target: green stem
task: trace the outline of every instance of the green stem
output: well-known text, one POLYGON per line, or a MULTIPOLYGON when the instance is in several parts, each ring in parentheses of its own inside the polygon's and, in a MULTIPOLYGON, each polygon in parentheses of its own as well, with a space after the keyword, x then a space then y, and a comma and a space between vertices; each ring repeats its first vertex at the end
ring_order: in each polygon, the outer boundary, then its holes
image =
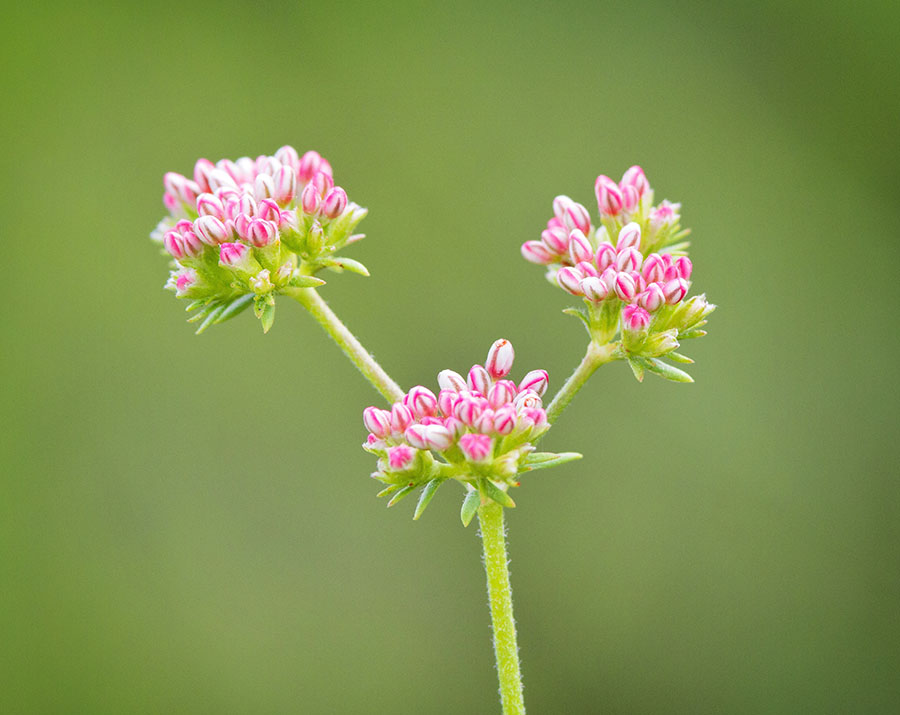
POLYGON ((299 302, 325 330, 360 371, 383 397, 391 403, 402 399, 404 392, 374 359, 313 288, 295 288, 284 292, 299 302))
POLYGON ((495 655, 500 686, 502 709, 503 715, 519 715, 525 713, 519 660, 506 548, 503 507, 492 502, 481 505, 478 510, 493 629, 495 655))
POLYGON ((618 358, 617 351, 618 343, 609 343, 603 346, 591 341, 584 357, 576 369, 552 400, 546 411, 548 422, 552 423, 556 420, 593 373, 602 365, 618 358))

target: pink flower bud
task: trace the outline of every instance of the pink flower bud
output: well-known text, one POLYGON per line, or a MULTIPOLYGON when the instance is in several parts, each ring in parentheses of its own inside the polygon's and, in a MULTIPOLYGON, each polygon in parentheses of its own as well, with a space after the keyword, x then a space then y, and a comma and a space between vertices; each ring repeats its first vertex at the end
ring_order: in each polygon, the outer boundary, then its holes
POLYGON ((586 234, 590 232, 591 228, 590 216, 586 208, 582 205, 576 202, 572 202, 567 208, 564 220, 567 227, 571 229, 577 229, 586 234))
POLYGON ((427 448, 431 449, 437 452, 442 452, 450 448, 455 440, 453 432, 441 424, 433 424, 425 427, 424 437, 427 448))
POLYGON ((609 293, 609 289, 603 279, 593 276, 589 276, 581 281, 581 288, 586 298, 595 303, 599 303, 606 299, 609 293))
POLYGON ((210 172, 216 167, 212 162, 204 158, 199 158, 195 164, 193 175, 194 180, 202 192, 210 192, 212 187, 210 186, 209 179, 210 172))
POLYGON ((614 291, 618 273, 614 265, 605 269, 601 275, 600 278, 607 287, 608 291, 614 291))
POLYGON ((277 234, 275 224, 269 221, 264 221, 260 219, 252 219, 249 224, 247 232, 247 240, 254 246, 260 248, 267 246, 273 242, 277 234))
POLYGON ((546 370, 538 369, 528 372, 517 387, 519 391, 531 390, 541 397, 544 393, 549 385, 549 376, 546 370))
POLYGON ((389 465, 392 470, 402 471, 412 466, 417 452, 412 448, 406 445, 398 445, 388 449, 388 461, 389 465))
POLYGON ((173 194, 165 192, 163 196, 163 201, 164 205, 169 212, 173 214, 180 210, 179 199, 173 194))
POLYGON ((504 405, 495 411, 493 422, 493 431, 500 435, 508 435, 514 430, 517 418, 517 413, 514 405, 504 405))
POLYGON ((220 168, 215 168, 209 172, 207 180, 212 193, 221 188, 237 188, 238 185, 229 173, 220 168))
POLYGON ((420 424, 412 424, 404 431, 404 438, 409 444, 418 449, 429 449, 426 438, 426 433, 427 427, 420 424))
POLYGON ((596 268, 592 262, 585 261, 581 261, 575 265, 575 269, 584 277, 594 276, 595 277, 599 275, 599 273, 596 268))
POLYGON ((641 292, 638 296, 637 303, 643 308, 649 312, 654 312, 660 308, 666 301, 662 288, 656 283, 650 283, 645 291, 641 292))
POLYGON ((194 229, 202 241, 208 245, 214 246, 226 242, 232 237, 230 232, 222 221, 214 216, 200 216, 194 223, 194 229))
POLYGON ((532 423, 532 434, 533 436, 544 431, 548 428, 548 423, 545 410, 540 407, 530 407, 523 410, 521 415, 532 423))
POLYGON ((650 222, 653 227, 658 229, 664 225, 673 225, 680 219, 679 211, 681 207, 680 203, 672 203, 665 199, 655 208, 651 211, 649 216, 650 222))
POLYGON ((260 200, 257 207, 257 217, 263 220, 273 221, 276 225, 279 223, 282 213, 275 199, 271 198, 265 198, 260 200))
POLYGON ((483 401, 476 397, 468 395, 463 395, 457 403, 454 409, 454 415, 466 425, 473 428, 477 420, 487 407, 487 402, 483 401))
POLYGON ((438 384, 442 390, 450 390, 456 392, 467 389, 467 385, 465 379, 458 373, 452 370, 444 369, 438 375, 438 384))
POLYGON ((649 182, 640 166, 634 165, 629 168, 624 174, 620 183, 622 187, 627 186, 631 186, 635 188, 641 198, 650 188, 649 182))
POLYGON ((344 189, 340 187, 335 187, 328 192, 322 203, 322 211, 325 216, 331 219, 337 218, 345 209, 348 202, 348 198, 344 189))
POLYGON ((639 205, 640 197, 636 189, 632 186, 621 186, 622 200, 622 207, 624 212, 629 214, 635 212, 639 205))
POLYGON ((625 329, 634 332, 643 332, 649 327, 650 321, 650 315, 645 309, 635 305, 629 305, 624 308, 622 315, 625 329))
POLYGON ((663 278, 660 282, 664 284, 668 282, 676 279, 680 277, 678 269, 673 265, 669 264, 665 270, 663 278))
POLYGON ((576 264, 583 261, 592 261, 594 256, 594 251, 590 242, 582 231, 578 229, 573 229, 569 235, 569 252, 572 262, 576 264))
POLYGON ((516 384, 509 380, 500 380, 489 389, 487 396, 488 402, 491 408, 497 409, 504 405, 512 402, 518 391, 516 384))
MULTIPOLYGON (((258 202, 264 199, 272 198, 275 192, 275 184, 272 176, 266 173, 259 173, 254 180, 253 193, 255 198, 258 202)), ((292 170, 288 169, 288 173, 293 176, 292 170)))
POLYGON ((665 263, 659 254, 654 253, 647 256, 644 260, 642 270, 642 275, 648 283, 653 283, 662 281, 665 273, 665 263))
POLYGON ((611 243, 605 242, 600 244, 595 257, 595 264, 601 273, 614 264, 617 256, 616 250, 611 243))
POLYGON ((481 462, 486 460, 491 456, 493 447, 493 441, 488 435, 482 434, 470 434, 463 434, 459 439, 459 444, 460 448, 467 460, 474 462, 481 462))
POLYGON ((299 157, 295 148, 289 145, 286 145, 279 148, 274 155, 283 165, 296 168, 299 163, 299 157))
POLYGON ((164 237, 164 245, 166 249, 174 258, 179 259, 183 258, 185 254, 184 248, 181 236, 176 231, 168 231, 164 237))
POLYGON ((681 278, 677 278, 667 282, 663 287, 663 291, 665 295, 667 304, 672 305, 676 304, 684 298, 688 291, 688 285, 687 281, 681 278))
POLYGON ((689 280, 692 273, 692 261, 686 256, 681 256, 675 259, 674 266, 679 277, 685 280, 689 280))
POLYGON ((334 188, 334 182, 332 176, 321 171, 318 171, 313 177, 311 182, 316 188, 318 195, 322 198, 324 198, 328 192, 334 188))
POLYGON ((403 403, 412 410, 414 416, 418 418, 435 415, 438 407, 437 399, 432 391, 423 386, 414 386, 404 398, 403 403))
POLYGON ((443 423, 445 427, 451 434, 455 442, 466 430, 465 424, 455 416, 449 416, 444 419, 443 423))
POLYGON ((391 432, 391 412, 372 406, 365 409, 363 413, 363 419, 366 429, 372 434, 379 438, 385 438, 389 436, 391 432))
POLYGON ((615 289, 616 294, 623 302, 630 303, 636 297, 637 289, 634 278, 629 273, 620 273, 616 276, 615 289))
POLYGON ((568 209, 574 202, 570 197, 563 195, 554 197, 553 204, 554 217, 556 218, 560 225, 564 226, 568 209))
POLYGON ((240 243, 222 243, 220 247, 220 264, 227 267, 246 271, 249 267, 250 251, 249 247, 240 243))
POLYGON ((486 395, 492 383, 490 376, 487 370, 480 365, 475 365, 469 370, 467 383, 470 390, 476 391, 482 395, 486 395))
POLYGON ((182 233, 182 242, 186 256, 197 257, 203 252, 204 247, 203 243, 197 234, 191 230, 187 230, 182 233))
POLYGON ((300 203, 302 211, 308 215, 314 215, 318 210, 320 202, 320 196, 314 184, 310 183, 302 190, 300 203))
POLYGON ((392 406, 391 413, 391 421, 392 431, 401 434, 412 424, 414 417, 410 409, 398 401, 392 406))
POLYGON ((221 199, 213 194, 209 193, 203 193, 198 198, 196 206, 199 216, 210 215, 222 220, 225 216, 225 211, 223 203, 221 199))
POLYGON ((598 203, 599 212, 604 215, 615 216, 622 210, 622 197, 620 188, 617 183, 609 177, 604 175, 600 175, 595 182, 595 193, 598 203))
POLYGON ((187 292, 197 281, 197 273, 192 269, 185 269, 178 272, 175 278, 176 296, 180 297, 184 296, 187 292))
POLYGON ((459 399, 459 395, 458 391, 450 389, 443 389, 439 392, 438 399, 438 405, 441 413, 446 416, 452 415, 455 407, 459 399))
POLYGON ((249 240, 251 221, 256 220, 251 218, 246 214, 238 214, 232 223, 236 234, 242 239, 249 240))
POLYGON ((540 265, 547 265, 556 261, 556 254, 550 251, 545 244, 540 241, 532 240, 524 243, 521 247, 522 256, 528 261, 540 265))
POLYGON ((568 252, 569 242, 569 233, 562 227, 549 228, 542 232, 541 236, 541 240, 546 247, 554 254, 563 255, 568 252))
POLYGON ((181 190, 187 179, 182 175, 176 172, 166 172, 163 178, 163 182, 166 192, 180 198, 181 190))
POLYGON ((557 272, 556 281, 561 288, 572 295, 581 296, 583 293, 580 283, 584 276, 581 272, 576 269, 569 267, 563 267, 557 272))
POLYGON ((526 389, 519 393, 514 401, 514 406, 519 410, 532 407, 542 407, 542 402, 540 396, 534 391, 530 389, 526 389))
POLYGON ((639 269, 642 261, 642 255, 638 249, 631 247, 619 251, 616 261, 616 266, 619 271, 633 272, 639 269))
POLYGON ((323 163, 323 159, 319 153, 314 151, 307 151, 297 162, 297 177, 300 182, 305 184, 311 180, 315 174, 322 170, 323 163))
POLYGON ((277 203, 284 206, 292 201, 296 192, 296 174, 294 170, 291 166, 282 166, 274 175, 271 180, 272 184, 272 191, 268 196, 274 198, 277 203))
POLYGON ((490 375, 496 379, 505 377, 510 371, 512 367, 514 359, 514 351, 513 347, 509 341, 504 339, 499 339, 492 344, 486 359, 485 367, 490 375))
POLYGON ((616 247, 617 253, 627 248, 633 247, 639 249, 641 242, 641 230, 640 225, 635 222, 632 222, 625 225, 619 232, 616 247))
POLYGON ((473 428, 477 431, 486 434, 492 433, 494 428, 494 410, 489 408, 481 413, 473 423, 473 428))

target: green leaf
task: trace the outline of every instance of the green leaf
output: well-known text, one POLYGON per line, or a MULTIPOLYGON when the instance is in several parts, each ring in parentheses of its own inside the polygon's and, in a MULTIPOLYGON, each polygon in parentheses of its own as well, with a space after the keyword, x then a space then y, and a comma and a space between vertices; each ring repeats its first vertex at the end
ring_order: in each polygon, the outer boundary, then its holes
POLYGON ((704 330, 692 329, 685 332, 679 332, 678 338, 679 340, 697 338, 705 336, 708 333, 704 330))
POLYGON ((267 303, 263 309, 260 318, 264 333, 267 333, 273 325, 275 316, 275 305, 267 303))
POLYGON ((193 315, 188 318, 186 322, 193 323, 198 322, 204 319, 210 312, 216 308, 219 304, 214 301, 207 301, 205 306, 193 315))
POLYGON ((462 504, 460 515, 463 526, 467 527, 476 513, 481 502, 481 497, 478 490, 470 490, 466 495, 462 504))
POLYGON ((416 507, 413 519, 418 520, 429 504, 435 493, 444 480, 443 478, 435 478, 428 482, 423 489, 416 507))
POLYGON ((677 352, 671 351, 666 356, 670 359, 676 362, 689 364, 693 364, 694 360, 677 352))
POLYGON ((505 507, 514 508, 516 504, 507 492, 497 486, 494 482, 486 478, 479 481, 479 483, 486 496, 495 502, 505 507))
POLYGON ((582 307, 570 307, 562 310, 563 313, 569 315, 579 318, 584 324, 586 328, 590 331, 590 318, 586 310, 582 307))
POLYGON ((634 375, 638 382, 642 382, 644 377, 644 368, 642 364, 637 360, 632 358, 628 358, 628 363, 634 375))
POLYGON ((208 300, 206 297, 202 299, 197 299, 192 301, 186 306, 185 311, 190 312, 202 306, 207 304, 208 300))
POLYGON ((228 304, 215 320, 215 324, 219 324, 237 316, 250 306, 254 298, 253 294, 247 294, 237 298, 228 304))
POLYGON ((376 494, 377 499, 378 498, 389 495, 402 488, 405 485, 397 484, 391 484, 376 494))
POLYGON ((687 373, 656 358, 648 358, 643 361, 646 368, 652 372, 671 381, 683 383, 692 383, 693 379, 687 373))
POLYGON ((389 502, 386 507, 390 508, 410 494, 415 489, 415 485, 407 485, 398 491, 389 502))
POLYGON ((208 327, 214 323, 219 316, 225 309, 226 305, 223 303, 216 305, 215 308, 208 312, 204 321, 203 321, 195 332, 195 334, 202 334, 208 327))
POLYGON ((338 272, 345 270, 367 277, 370 275, 368 269, 360 262, 350 258, 338 257, 322 260, 323 265, 338 272))
POLYGON ((580 453, 569 452, 563 453, 541 452, 533 452, 522 461, 523 471, 529 471, 537 469, 552 467, 583 458, 580 453))
POLYGON ((325 281, 314 276, 300 275, 295 275, 290 281, 290 285, 294 287, 306 288, 307 287, 317 287, 325 284, 325 281))

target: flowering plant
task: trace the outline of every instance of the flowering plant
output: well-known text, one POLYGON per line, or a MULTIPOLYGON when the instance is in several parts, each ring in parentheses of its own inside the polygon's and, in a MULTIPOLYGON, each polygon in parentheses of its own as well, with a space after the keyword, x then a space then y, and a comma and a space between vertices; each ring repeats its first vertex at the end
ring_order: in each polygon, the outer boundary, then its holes
POLYGON ((404 393, 317 294, 322 270, 369 275, 362 263, 336 254, 364 236, 353 232, 368 211, 349 201, 346 192, 334 183, 331 165, 314 150, 301 155, 287 145, 271 156, 196 162, 192 179, 170 171, 164 178, 164 203, 169 212, 151 235, 173 264, 166 287, 185 300, 200 333, 239 314, 252 305, 266 333, 273 325, 277 295, 295 299, 313 316, 388 403, 390 408, 366 407, 362 418, 369 435, 362 447, 378 459, 373 477, 385 486, 377 496, 390 496, 389 507, 421 488, 413 519, 419 519, 442 483, 453 480, 464 488, 460 517, 465 526, 478 514, 482 539, 503 713, 525 713, 507 561, 504 509, 516 506, 509 492, 528 471, 560 465, 581 457, 578 453, 537 452, 537 444, 595 370, 607 362, 626 360, 639 382, 647 371, 675 382, 692 382, 690 375, 671 364, 693 362, 677 351, 684 340, 705 336, 706 318, 715 308, 702 294, 688 298, 694 266, 687 256, 687 230, 680 228, 680 204, 665 200, 654 206, 654 193, 641 167, 631 166, 618 183, 603 174, 594 183, 600 221, 595 224, 584 205, 562 195, 553 200, 553 215, 538 239, 526 241, 520 249, 526 260, 546 267, 547 280, 582 302, 563 311, 582 320, 590 339, 585 356, 545 409, 542 399, 550 383, 546 370, 530 370, 518 383, 510 379, 515 353, 508 340, 496 340, 483 365, 475 364, 465 376, 446 368, 438 374, 438 393, 419 385, 404 393))

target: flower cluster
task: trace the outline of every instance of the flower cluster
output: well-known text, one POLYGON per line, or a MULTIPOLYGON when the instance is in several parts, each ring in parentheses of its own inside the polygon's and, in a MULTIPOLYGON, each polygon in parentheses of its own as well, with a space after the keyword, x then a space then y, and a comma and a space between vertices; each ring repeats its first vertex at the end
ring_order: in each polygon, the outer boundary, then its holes
MULTIPOLYGON (((534 443, 549 427, 541 398, 548 386, 548 373, 543 370, 532 370, 518 384, 507 378, 512 367, 515 352, 509 340, 498 340, 491 347, 484 365, 473 365, 466 378, 450 369, 438 374, 439 395, 423 386, 414 387, 388 410, 369 406, 362 415, 369 436, 363 448, 379 457, 378 469, 372 476, 388 486, 380 495, 395 494, 390 506, 418 486, 427 485, 422 497, 429 499, 441 481, 453 478, 467 485, 468 494, 513 506, 507 492, 508 486, 518 486, 517 475, 522 471, 575 459, 576 455, 534 454, 534 443)), ((421 501, 416 518, 427 505, 421 501)))
POLYGON ((600 344, 611 341, 619 331, 622 337, 621 347, 627 357, 656 358, 669 354, 679 346, 678 338, 697 337, 704 333, 699 328, 713 308, 702 295, 686 301, 693 267, 685 252, 689 244, 683 240, 690 232, 680 227, 680 204, 664 201, 653 207, 653 190, 640 166, 631 166, 618 183, 603 174, 596 179, 595 188, 600 220, 595 227, 587 208, 566 196, 557 196, 553 203, 554 213, 540 239, 524 242, 521 251, 526 260, 548 267, 547 278, 568 293, 584 299, 587 310, 568 310, 584 320, 593 340, 600 344))
POLYGON ((267 330, 274 316, 274 295, 287 290, 320 285, 324 282, 312 275, 321 269, 348 270, 367 275, 366 268, 354 260, 333 256, 340 248, 364 237, 352 232, 368 211, 349 201, 345 189, 335 185, 330 163, 313 150, 301 156, 291 146, 284 146, 270 156, 213 162, 203 158, 196 162, 192 179, 171 171, 165 175, 163 200, 169 214, 151 235, 174 261, 168 285, 178 296, 195 300, 191 307, 202 308, 192 320, 203 320, 200 330, 236 315, 252 303, 267 330))

